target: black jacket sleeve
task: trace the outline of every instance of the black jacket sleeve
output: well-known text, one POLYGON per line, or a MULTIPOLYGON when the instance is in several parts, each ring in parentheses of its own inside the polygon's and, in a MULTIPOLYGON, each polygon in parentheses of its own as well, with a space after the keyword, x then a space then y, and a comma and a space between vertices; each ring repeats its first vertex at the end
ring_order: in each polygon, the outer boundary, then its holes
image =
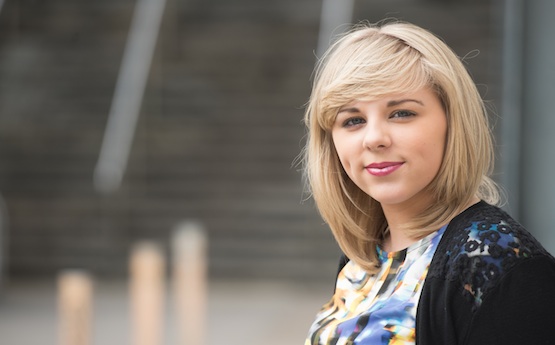
POLYGON ((339 260, 339 262, 337 272, 335 277, 334 288, 334 294, 337 284, 337 278, 339 274, 341 271, 350 260, 345 254, 342 254, 339 260))
POLYGON ((474 314, 467 331, 465 345, 487 345, 555 344, 555 332, 553 324, 555 317, 555 265, 551 257, 539 257, 527 260, 514 267, 505 275, 500 283, 485 296, 482 305, 474 314))

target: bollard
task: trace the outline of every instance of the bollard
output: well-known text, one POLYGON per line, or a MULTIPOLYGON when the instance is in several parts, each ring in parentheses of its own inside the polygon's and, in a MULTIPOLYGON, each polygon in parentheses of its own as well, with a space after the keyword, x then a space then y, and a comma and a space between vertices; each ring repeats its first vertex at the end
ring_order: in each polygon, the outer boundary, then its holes
POLYGON ((162 332, 164 323, 165 279, 165 260, 160 247, 154 243, 150 242, 141 242, 134 246, 132 250, 130 262, 130 297, 132 326, 131 335, 133 345, 161 345, 163 340, 162 332))
POLYGON ((93 286, 92 279, 87 272, 80 270, 67 270, 61 272, 58 277, 58 299, 59 321, 59 340, 61 345, 87 345, 91 344, 92 298, 93 298, 93 286))
POLYGON ((179 225, 174 232, 172 241, 173 261, 173 292, 176 303, 178 339, 180 345, 202 345, 206 343, 205 334, 207 294, 207 241, 205 231, 200 223, 189 221, 179 225))

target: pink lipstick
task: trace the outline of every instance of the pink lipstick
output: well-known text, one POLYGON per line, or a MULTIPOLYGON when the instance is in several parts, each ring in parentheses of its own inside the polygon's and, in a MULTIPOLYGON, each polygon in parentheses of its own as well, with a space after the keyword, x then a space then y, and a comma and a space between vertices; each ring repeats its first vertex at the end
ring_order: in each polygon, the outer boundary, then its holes
POLYGON ((402 166, 405 162, 381 162, 377 163, 373 163, 366 166, 365 168, 371 175, 378 176, 386 176, 392 173, 402 166))

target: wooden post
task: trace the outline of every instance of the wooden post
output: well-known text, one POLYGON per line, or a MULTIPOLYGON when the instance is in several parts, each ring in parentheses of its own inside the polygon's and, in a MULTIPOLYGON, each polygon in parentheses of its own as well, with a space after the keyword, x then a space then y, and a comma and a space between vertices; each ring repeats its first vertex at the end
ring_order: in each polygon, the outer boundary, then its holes
POLYGON ((198 222, 184 222, 178 226, 173 235, 172 247, 173 251, 173 289, 177 310, 177 327, 179 334, 179 345, 204 345, 206 341, 206 326, 207 282, 207 241, 204 229, 198 222))
POLYGON ((159 246, 151 242, 143 242, 136 245, 132 250, 130 264, 130 295, 132 327, 132 332, 131 336, 133 345, 161 345, 163 340, 164 311, 165 293, 165 260, 159 246))
POLYGON ((60 273, 58 277, 58 298, 59 322, 59 340, 61 345, 87 345, 91 344, 91 331, 93 286, 92 279, 87 272, 79 270, 68 270, 60 273))

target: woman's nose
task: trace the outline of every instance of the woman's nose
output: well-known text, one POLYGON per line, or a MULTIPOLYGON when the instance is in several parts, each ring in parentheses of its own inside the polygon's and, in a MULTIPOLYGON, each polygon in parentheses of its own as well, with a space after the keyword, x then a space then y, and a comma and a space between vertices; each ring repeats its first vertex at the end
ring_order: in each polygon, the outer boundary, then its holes
POLYGON ((363 143, 363 147, 373 151, 381 150, 390 146, 391 144, 391 138, 387 129, 387 125, 372 123, 370 123, 366 126, 364 136, 363 143))

